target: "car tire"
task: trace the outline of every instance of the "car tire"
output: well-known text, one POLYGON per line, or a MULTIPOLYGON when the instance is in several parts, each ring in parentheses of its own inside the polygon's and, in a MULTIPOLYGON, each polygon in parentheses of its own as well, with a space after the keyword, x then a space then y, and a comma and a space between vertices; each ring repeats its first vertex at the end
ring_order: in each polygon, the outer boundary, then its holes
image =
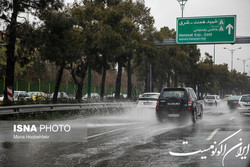
POLYGON ((203 107, 201 105, 201 111, 199 117, 199 119, 203 119, 203 107))
POLYGON ((158 122, 162 123, 163 121, 163 117, 162 119, 161 115, 156 113, 156 117, 158 122))
POLYGON ((197 113, 196 108, 195 108, 192 113, 192 122, 194 125, 197 121, 197 113))

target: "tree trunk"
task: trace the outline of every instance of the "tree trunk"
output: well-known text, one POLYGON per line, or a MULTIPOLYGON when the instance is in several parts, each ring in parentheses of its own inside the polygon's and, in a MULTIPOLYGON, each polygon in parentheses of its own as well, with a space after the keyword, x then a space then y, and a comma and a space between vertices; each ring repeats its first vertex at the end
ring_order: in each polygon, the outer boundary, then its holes
POLYGON ((5 85, 4 96, 4 104, 10 105, 11 103, 12 102, 8 102, 7 87, 11 85, 14 91, 14 80, 15 62, 15 52, 16 34, 17 19, 18 11, 18 3, 17 1, 13 1, 13 11, 10 24, 9 27, 8 37, 9 41, 7 45, 6 56, 7 56, 6 75, 5 85))
POLYGON ((83 83, 86 76, 87 70, 88 69, 87 65, 82 62, 81 63, 81 71, 80 82, 76 77, 76 75, 74 70, 73 69, 72 64, 71 67, 71 73, 72 77, 74 80, 74 81, 77 85, 77 90, 75 98, 77 101, 78 102, 80 103, 82 101, 82 97, 83 83))
POLYGON ((161 92, 163 88, 164 82, 164 80, 162 76, 160 79, 160 84, 158 90, 158 92, 161 92))
MULTIPOLYGON (((15 66, 14 53, 9 53, 12 52, 12 49, 8 49, 7 52, 7 59, 6 76, 5 84, 4 97, 4 104, 10 105, 11 103, 12 102, 8 102, 7 87, 10 86, 12 87, 12 90, 14 90, 14 72, 15 66)), ((12 93, 13 95, 13 92, 12 93)))
POLYGON ((145 82, 144 85, 145 85, 144 92, 148 92, 148 76, 147 78, 148 75, 146 73, 146 77, 144 81, 145 82))
MULTIPOLYGON (((81 80, 77 85, 77 88, 76 97, 75 97, 77 101, 78 102, 80 102, 78 103, 82 102, 82 97, 83 83, 84 79, 82 77, 81 80)), ((85 74, 84 77, 85 79, 85 74)))
POLYGON ((106 57, 107 56, 103 55, 103 63, 102 78, 101 88, 100 95, 102 99, 104 97, 105 89, 106 74, 107 68, 107 62, 106 57))
POLYGON ((129 100, 132 96, 131 97, 132 93, 132 81, 131 66, 131 59, 130 55, 128 59, 127 72, 127 78, 128 76, 127 83, 127 97, 129 100))
POLYGON ((116 87, 115 94, 115 98, 118 99, 120 98, 121 82, 122 74, 122 65, 119 61, 118 63, 118 71, 116 81, 116 87))
POLYGON ((171 76, 168 72, 167 83, 167 87, 171 87, 170 84, 171 76))
POLYGON ((174 87, 177 88, 178 86, 178 72, 176 72, 174 76, 174 87))
POLYGON ((145 92, 150 92, 150 64, 148 60, 147 59, 146 68, 147 69, 146 72, 145 87, 145 92))
POLYGON ((55 87, 55 91, 54 91, 52 103, 54 104, 57 103, 57 97, 60 86, 61 81, 63 73, 65 66, 64 62, 60 67, 58 74, 58 75, 55 87))

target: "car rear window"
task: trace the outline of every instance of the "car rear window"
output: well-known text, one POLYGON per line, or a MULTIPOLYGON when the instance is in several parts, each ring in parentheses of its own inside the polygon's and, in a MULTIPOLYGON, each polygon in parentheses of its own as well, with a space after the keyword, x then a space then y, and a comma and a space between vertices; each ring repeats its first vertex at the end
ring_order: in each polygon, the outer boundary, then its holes
POLYGON ((178 98, 186 98, 187 96, 185 92, 185 90, 165 90, 161 93, 160 97, 163 98, 177 97, 178 98))
POLYGON ((239 100, 240 98, 240 96, 232 96, 228 97, 228 100, 239 100))
POLYGON ((144 94, 139 98, 158 98, 159 96, 159 94, 144 94))
POLYGON ((205 100, 206 99, 215 99, 215 97, 213 96, 206 96, 205 100))
POLYGON ((250 96, 242 96, 241 101, 244 102, 250 102, 250 96))

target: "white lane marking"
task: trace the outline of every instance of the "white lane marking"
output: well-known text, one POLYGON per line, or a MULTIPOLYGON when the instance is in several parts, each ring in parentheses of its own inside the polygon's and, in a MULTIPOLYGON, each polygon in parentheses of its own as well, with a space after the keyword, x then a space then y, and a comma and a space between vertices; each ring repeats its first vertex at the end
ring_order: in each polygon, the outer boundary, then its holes
POLYGON ((206 140, 209 141, 213 138, 220 129, 221 128, 216 128, 207 138, 206 140))
POLYGON ((135 123, 117 123, 103 124, 90 124, 92 123, 87 124, 88 129, 89 128, 100 127, 105 127, 118 126, 133 125, 143 124, 145 122, 139 122, 135 123))
POLYGON ((234 117, 232 117, 228 120, 230 121, 234 119, 234 117))
POLYGON ((120 128, 118 129, 113 130, 109 131, 108 131, 94 135, 86 137, 86 139, 89 139, 103 135, 111 133, 125 129, 126 128, 120 128))

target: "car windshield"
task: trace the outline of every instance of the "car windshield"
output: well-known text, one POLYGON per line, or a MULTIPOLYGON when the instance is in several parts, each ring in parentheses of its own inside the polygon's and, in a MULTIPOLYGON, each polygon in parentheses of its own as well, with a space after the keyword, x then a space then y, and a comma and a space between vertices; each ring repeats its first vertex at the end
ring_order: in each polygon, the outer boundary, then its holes
POLYGON ((139 98, 158 98, 159 96, 159 94, 144 94, 139 98))
POLYGON ((165 91, 161 94, 161 98, 167 98, 172 97, 185 98, 186 96, 185 91, 183 90, 163 90, 165 91))
POLYGON ((242 96, 241 101, 244 102, 250 102, 250 96, 242 96))
POLYGON ((14 92, 14 96, 12 97, 16 98, 18 94, 17 92, 14 92))
POLYGON ((228 100, 239 100, 240 98, 240 96, 232 96, 228 97, 228 100))
POLYGON ((30 96, 37 96, 39 94, 35 92, 30 94, 32 95, 30 96))
POLYGON ((208 96, 204 99, 215 99, 215 97, 213 96, 208 96))

